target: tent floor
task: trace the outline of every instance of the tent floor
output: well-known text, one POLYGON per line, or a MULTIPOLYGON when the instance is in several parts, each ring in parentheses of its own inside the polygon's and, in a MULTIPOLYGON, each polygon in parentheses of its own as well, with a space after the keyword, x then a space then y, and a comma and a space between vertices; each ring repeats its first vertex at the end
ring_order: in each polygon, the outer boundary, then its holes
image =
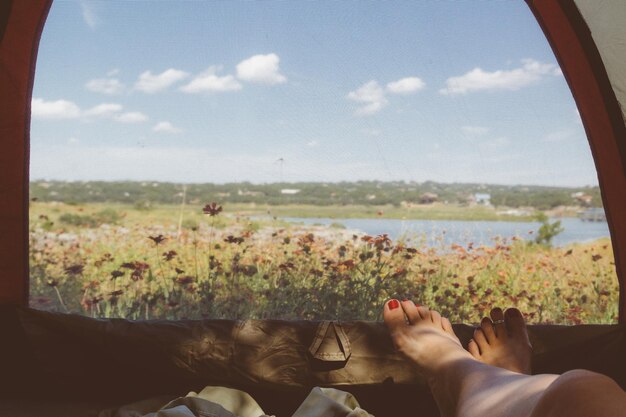
MULTIPOLYGON (((207 385, 222 385, 241 389, 251 394, 267 412, 282 416, 290 416, 314 386, 327 386, 353 392, 364 409, 379 417, 405 415, 410 409, 420 416, 438 416, 435 404, 424 382, 394 351, 384 324, 371 322, 238 321, 230 320, 164 321, 130 321, 119 319, 101 320, 10 306, 0 306, 0 327, 3 341, 0 345, 0 415, 14 416, 65 415, 89 416, 102 409, 162 395, 174 397, 200 390, 207 385)), ((612 376, 622 387, 626 387, 626 327, 622 325, 542 326, 529 326, 529 333, 534 347, 533 368, 535 373, 560 373, 579 367, 612 376)), ((455 330, 464 344, 471 337, 473 327, 455 324, 455 330)))

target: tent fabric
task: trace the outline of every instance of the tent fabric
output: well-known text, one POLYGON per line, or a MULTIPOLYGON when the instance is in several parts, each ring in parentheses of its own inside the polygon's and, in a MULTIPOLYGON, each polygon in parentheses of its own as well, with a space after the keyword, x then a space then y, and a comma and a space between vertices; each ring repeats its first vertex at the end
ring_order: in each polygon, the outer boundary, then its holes
POLYGON ((622 114, 626 119, 626 72, 623 65, 626 61, 626 31, 622 28, 626 20, 626 7, 614 7, 622 2, 618 0, 607 1, 589 0, 575 0, 575 4, 585 21, 605 67, 610 83, 622 110, 622 114))
MULTIPOLYGON (((0 312, 0 327, 4 343, 0 345, 0 368, 4 377, 0 380, 0 396, 10 401, 37 391, 40 402, 52 399, 70 404, 78 399, 101 404, 123 404, 159 395, 170 394, 175 397, 208 385, 228 386, 249 392, 268 413, 290 416, 314 386, 333 387, 353 393, 362 407, 377 416, 404 415, 401 411, 409 409, 420 410, 420 415, 437 415, 437 409, 425 381, 396 353, 384 324, 371 322, 338 322, 351 346, 351 356, 345 361, 322 361, 315 359, 310 349, 319 334, 320 323, 265 320, 236 321, 232 320, 132 321, 118 319, 103 320, 23 308, 4 307, 0 312)), ((626 388, 626 362, 622 359, 626 346, 626 325, 538 326, 529 326, 529 335, 534 348, 533 373, 562 373, 573 368, 584 368, 608 375, 626 388)), ((474 328, 466 325, 453 325, 464 346, 472 336, 474 328)), ((333 338, 337 334, 324 332, 333 338)))
MULTIPOLYGON (((599 51, 603 44, 595 44, 586 19, 587 17, 598 33, 598 22, 607 25, 607 33, 625 33, 624 26, 613 20, 598 18, 608 13, 613 13, 617 16, 626 9, 626 3, 614 1, 608 2, 581 0, 577 2, 558 0, 546 1, 526 0, 542 28, 558 60, 575 99, 585 128, 596 167, 605 210, 610 230, 615 259, 615 265, 620 285, 619 321, 626 322, 626 289, 624 283, 626 275, 626 175, 626 126, 621 108, 608 76, 605 64, 599 51), (583 6, 583 13, 577 8, 577 4, 583 6)), ((619 39, 610 40, 611 36, 605 36, 603 40, 605 48, 623 49, 619 54, 611 53, 607 55, 611 61, 606 65, 612 68, 619 64, 621 70, 612 70, 612 73, 622 73, 613 81, 618 85, 619 77, 623 77, 625 61, 615 62, 613 58, 624 52, 624 44, 615 44, 619 39)))
POLYGON ((28 170, 30 115, 30 108, 35 66, 40 35, 51 3, 51 0, 2 0, 0 8, 0 198, 0 277, 0 303, 5 302, 27 304, 28 300, 28 182, 29 174, 28 170))

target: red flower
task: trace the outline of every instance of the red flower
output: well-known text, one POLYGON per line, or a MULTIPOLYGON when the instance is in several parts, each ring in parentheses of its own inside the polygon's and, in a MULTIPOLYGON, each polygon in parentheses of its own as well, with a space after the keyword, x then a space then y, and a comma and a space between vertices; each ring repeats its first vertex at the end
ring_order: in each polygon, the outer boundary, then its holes
POLYGON ((124 275, 124 272, 119 270, 115 270, 111 272, 111 278, 114 279, 115 279, 124 275))
POLYGON ((169 250, 171 251, 165 252, 164 251, 163 256, 166 261, 171 261, 177 254, 177 252, 173 250, 169 250))
POLYGON ((157 236, 149 236, 148 238, 152 240, 156 245, 158 245, 167 239, 162 235, 160 234, 157 236))
POLYGON ((213 202, 214 203, 207 204, 203 209, 203 213, 208 215, 212 217, 218 215, 223 209, 221 205, 220 207, 217 203, 213 202))
POLYGON ((236 237, 232 235, 228 235, 224 240, 225 242, 230 243, 236 244, 240 244, 244 242, 244 238, 242 237, 236 237))

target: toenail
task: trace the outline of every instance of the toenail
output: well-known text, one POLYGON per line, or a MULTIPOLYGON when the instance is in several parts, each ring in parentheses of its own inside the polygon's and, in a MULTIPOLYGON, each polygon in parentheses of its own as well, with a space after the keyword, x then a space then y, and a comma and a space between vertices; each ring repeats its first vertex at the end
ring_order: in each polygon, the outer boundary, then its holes
POLYGON ((391 310, 395 309, 399 307, 399 302, 397 300, 393 299, 389 301, 388 304, 389 309, 391 310))

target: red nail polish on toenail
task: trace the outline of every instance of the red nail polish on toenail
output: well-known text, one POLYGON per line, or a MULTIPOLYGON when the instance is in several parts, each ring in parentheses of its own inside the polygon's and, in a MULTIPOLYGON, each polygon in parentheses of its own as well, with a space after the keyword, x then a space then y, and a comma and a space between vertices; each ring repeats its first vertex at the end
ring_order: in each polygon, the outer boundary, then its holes
POLYGON ((391 310, 395 309, 399 307, 399 302, 397 300, 393 299, 389 301, 388 304, 389 309, 391 310))

